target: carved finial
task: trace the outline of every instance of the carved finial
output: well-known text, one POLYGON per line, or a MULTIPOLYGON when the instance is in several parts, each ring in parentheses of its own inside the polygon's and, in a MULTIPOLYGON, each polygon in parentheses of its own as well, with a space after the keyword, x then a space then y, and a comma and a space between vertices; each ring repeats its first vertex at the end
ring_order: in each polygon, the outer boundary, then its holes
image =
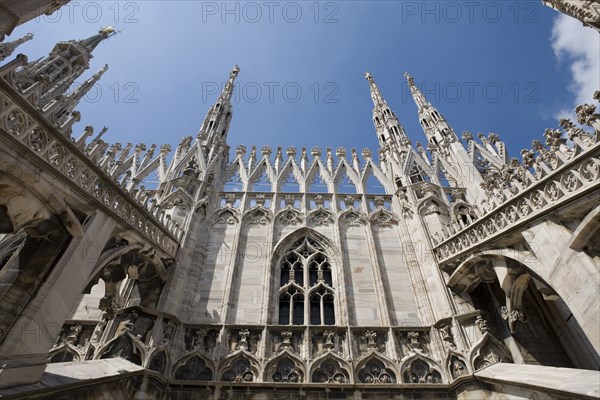
POLYGON ((468 142, 472 141, 473 139, 473 135, 472 133, 468 131, 464 131, 462 134, 462 139, 468 142))
POLYGON ((261 152, 262 156, 266 156, 269 157, 271 155, 272 151, 271 146, 270 146, 267 145, 262 147, 262 151, 261 152))

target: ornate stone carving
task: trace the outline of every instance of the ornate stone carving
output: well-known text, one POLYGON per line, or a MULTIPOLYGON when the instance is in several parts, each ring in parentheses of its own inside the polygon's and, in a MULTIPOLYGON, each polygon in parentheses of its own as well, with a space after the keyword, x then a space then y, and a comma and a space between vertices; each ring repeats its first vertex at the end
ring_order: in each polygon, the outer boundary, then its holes
POLYGON ((450 364, 450 369, 453 380, 461 376, 467 375, 469 373, 465 363, 459 359, 455 356, 452 356, 450 364))
POLYGON ((224 381, 239 382, 251 382, 255 380, 255 375, 252 370, 250 361, 243 357, 239 357, 233 361, 230 365, 223 373, 220 379, 224 381))
POLYGON ((213 374, 212 370, 208 367, 205 360, 198 356, 194 356, 188 360, 187 360, 185 364, 177 368, 173 378, 183 380, 209 381, 213 379, 213 374))
POLYGON ((363 383, 376 384, 380 383, 385 384, 390 384, 396 382, 396 377, 391 368, 387 368, 384 363, 377 359, 372 359, 366 363, 364 367, 359 370, 357 374, 359 382, 363 383))
POLYGON ((514 308, 509 310, 506 306, 502 306, 500 310, 502 318, 507 321, 511 332, 513 335, 516 331, 516 322, 526 323, 528 318, 523 308, 514 308))
POLYGON ((430 367, 428 363, 420 359, 416 359, 407 368, 404 373, 404 383, 442 383, 442 378, 440 373, 436 370, 430 367))
POLYGON ((475 324, 479 329, 482 334, 484 334, 490 332, 490 329, 488 325, 488 321, 485 319, 480 315, 478 315, 476 319, 475 324))
POLYGON ((320 207, 313 212, 309 214, 308 218, 308 222, 316 226, 326 226, 332 224, 334 220, 332 215, 329 211, 320 207))
POLYGON ((317 368, 315 368, 312 374, 312 382, 321 383, 345 383, 349 382, 349 375, 347 371, 339 364, 339 362, 332 358, 327 358, 320 363, 317 368))
POLYGON ((379 347, 376 341, 377 337, 377 333, 371 330, 369 330, 365 332, 364 337, 366 341, 367 349, 372 350, 378 351, 379 347))
POLYGON ((298 367, 294 361, 287 357, 285 357, 276 364, 275 369, 271 376, 271 377, 274 382, 289 383, 297 383, 303 381, 303 375, 302 370, 298 367))
POLYGON ((447 348, 451 349, 455 349, 456 347, 453 336, 452 331, 452 325, 453 324, 449 323, 448 324, 442 325, 439 329, 440 334, 444 344, 447 348))

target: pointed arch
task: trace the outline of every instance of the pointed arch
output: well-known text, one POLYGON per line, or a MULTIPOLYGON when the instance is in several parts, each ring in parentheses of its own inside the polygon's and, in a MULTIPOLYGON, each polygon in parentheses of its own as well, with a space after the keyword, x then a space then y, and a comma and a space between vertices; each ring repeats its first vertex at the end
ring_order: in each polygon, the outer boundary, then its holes
POLYGON ((312 193, 329 193, 330 189, 328 183, 330 181, 330 177, 326 170, 318 163, 310 168, 306 177, 305 186, 305 191, 312 193))
POLYGON ((367 224, 367 219, 362 212, 358 211, 353 207, 350 207, 339 214, 338 219, 340 225, 345 224, 352 226, 359 226, 367 224))
POLYGON ((166 375, 169 367, 170 356, 168 354, 166 349, 159 349, 150 355, 148 364, 147 369, 158 372, 166 375))
POLYGON ((314 383, 350 383, 350 368, 346 362, 336 355, 331 353, 329 353, 313 361, 310 373, 310 381, 314 383))
POLYGON ((284 225, 300 225, 303 221, 302 214, 294 208, 290 206, 288 206, 282 210, 276 215, 275 220, 280 223, 284 225))
POLYGON ((213 381, 214 377, 214 364, 207 358, 197 352, 195 352, 181 358, 176 364, 173 374, 173 378, 179 380, 213 381))
POLYGON ((376 226, 378 225, 384 227, 389 227, 398 224, 399 220, 393 213, 382 208, 378 208, 372 212, 369 216, 369 220, 372 226, 376 226))
POLYGON ((211 217, 214 226, 215 225, 222 224, 231 225, 239 223, 240 219, 239 212, 240 211, 228 205, 220 210, 215 211, 211 217))
POLYGON ((219 376, 220 381, 236 382, 254 382, 258 380, 259 372, 258 361, 249 353, 243 350, 241 350, 222 361, 219 376))
POLYGON ((324 226, 331 225, 334 221, 334 216, 329 210, 325 209, 321 206, 310 212, 307 216, 307 221, 310 225, 319 226, 324 226))
POLYGON ((98 359, 114 358, 119 357, 123 358, 133 363, 142 366, 146 351, 143 348, 143 344, 138 340, 133 338, 129 332, 125 332, 107 343, 98 353, 99 354, 98 359))
POLYGON ((249 175, 247 191, 258 192, 271 192, 272 190, 273 175, 272 170, 266 159, 263 159, 253 172, 249 175))
POLYGON ((336 316, 335 293, 335 276, 333 272, 337 254, 329 239, 320 234, 312 229, 304 227, 299 229, 282 239, 275 247, 271 267, 272 309, 278 317, 278 323, 284 325, 334 325, 336 316), (274 280, 279 277, 279 281, 274 280))
POLYGON ((334 185, 336 193, 354 194, 358 193, 357 186, 357 182, 359 182, 358 176, 354 172, 347 164, 345 160, 341 161, 334 175, 334 185))
POLYGON ((445 364, 447 371, 448 376, 453 380, 455 380, 463 376, 469 375, 471 372, 469 369, 468 364, 461 354, 452 350, 448 352, 445 360, 445 364))
POLYGON ((278 355, 268 362, 264 370, 265 372, 263 380, 265 382, 292 383, 299 383, 303 382, 306 375, 306 369, 303 362, 298 357, 286 350, 278 355))
POLYGON ((233 164, 233 168, 227 172, 224 178, 223 191, 232 192, 240 192, 244 190, 244 181, 237 164, 233 164))
POLYGON ((54 349, 49 352, 50 363, 54 363, 76 361, 81 361, 81 355, 73 348, 69 344, 65 344, 54 349))
POLYGON ((287 163, 277 181, 277 191, 287 193, 296 193, 300 192, 300 185, 299 180, 297 176, 291 163, 287 163))
POLYGON ((243 219, 247 223, 251 225, 259 224, 261 225, 265 225, 269 224, 272 220, 272 215, 271 211, 267 209, 262 206, 255 206, 244 213, 243 219))
POLYGON ((383 174, 373 165, 370 159, 366 164, 361 180, 363 185, 365 194, 387 194, 388 190, 387 185, 387 180, 383 174))
POLYGON ((513 362, 508 352, 500 342, 488 333, 485 333, 483 337, 473 346, 469 354, 469 359, 474 372, 494 364, 504 362, 513 362))
POLYGON ((193 206, 193 200, 189 193, 185 192, 180 186, 172 192, 163 198, 162 197, 160 206, 161 210, 166 210, 170 209, 174 207, 179 207, 185 210, 190 210, 193 206))
POLYGON ((302 227, 290 233, 284 237, 274 246, 273 256, 275 264, 279 262, 281 257, 292 244, 303 236, 307 236, 316 241, 319 246, 323 248, 330 258, 335 256, 336 260, 339 255, 338 254, 337 246, 331 240, 321 233, 309 227, 302 227))
POLYGON ((360 360, 356 365, 356 374, 355 381, 360 383, 377 384, 389 384, 396 383, 398 374, 392 362, 375 352, 372 352, 360 360))
POLYGON ((419 214, 423 215, 438 214, 442 215, 449 216, 449 210, 446 204, 445 204, 438 198, 434 196, 428 196, 420 201, 417 205, 417 209, 419 214))
POLYGON ((404 360, 401 367, 402 378, 404 383, 443 383, 444 379, 443 376, 445 375, 442 370, 438 365, 436 361, 422 354, 414 354, 405 360, 404 360))

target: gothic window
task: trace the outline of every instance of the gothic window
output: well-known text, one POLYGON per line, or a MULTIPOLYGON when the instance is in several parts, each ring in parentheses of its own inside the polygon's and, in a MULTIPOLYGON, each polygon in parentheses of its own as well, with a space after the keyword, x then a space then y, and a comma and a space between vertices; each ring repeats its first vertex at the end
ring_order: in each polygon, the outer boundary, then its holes
POLYGON ((331 266, 321 246, 315 241, 307 237, 304 237, 294 243, 283 257, 280 263, 280 283, 278 292, 279 306, 279 324, 286 325, 303 325, 307 321, 312 325, 335 325, 335 314, 333 280, 331 266))
POLYGON ((422 172, 420 168, 415 164, 412 168, 410 172, 410 180, 412 184, 424 181, 424 177, 422 172))

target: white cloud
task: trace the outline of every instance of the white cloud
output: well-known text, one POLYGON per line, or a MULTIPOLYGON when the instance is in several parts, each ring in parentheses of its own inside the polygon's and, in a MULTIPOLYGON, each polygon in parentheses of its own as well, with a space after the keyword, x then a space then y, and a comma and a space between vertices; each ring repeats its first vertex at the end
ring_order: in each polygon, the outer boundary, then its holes
POLYGON ((578 104, 591 102, 594 91, 600 89, 600 36, 596 30, 583 25, 580 21, 564 14, 560 14, 555 20, 552 31, 551 42, 554 52, 559 61, 569 63, 573 81, 570 89, 574 94, 573 103, 567 106, 566 110, 562 110, 556 115, 560 116, 573 115, 573 107, 578 104))

